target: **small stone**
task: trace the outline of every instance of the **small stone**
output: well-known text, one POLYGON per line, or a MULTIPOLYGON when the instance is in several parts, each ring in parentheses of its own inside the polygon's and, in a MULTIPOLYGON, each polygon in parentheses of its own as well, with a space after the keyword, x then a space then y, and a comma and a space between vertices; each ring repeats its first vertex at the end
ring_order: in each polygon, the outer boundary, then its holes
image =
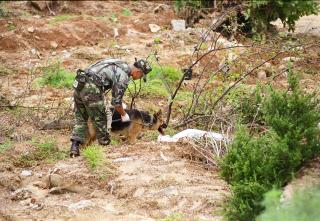
POLYGON ((120 37, 119 36, 118 28, 113 28, 114 36, 114 38, 120 37))
POLYGON ((55 49, 59 46, 58 45, 55 41, 51 41, 50 44, 50 46, 54 49, 55 49))
POLYGON ((35 29, 33 26, 30 27, 26 30, 31 33, 32 33, 36 30, 35 29))
POLYGON ((24 170, 19 174, 23 177, 33 176, 32 175, 32 171, 28 170, 24 170))
POLYGON ((264 67, 268 69, 272 67, 270 63, 268 62, 267 61, 264 65, 264 67))
POLYGON ((258 80, 259 79, 263 80, 267 79, 267 75, 265 71, 261 70, 257 73, 258 80))
POLYGON ((292 57, 287 57, 283 58, 283 61, 286 62, 292 61, 293 62, 302 60, 300 59, 302 58, 292 57))
POLYGON ((186 24, 185 20, 171 20, 172 29, 175 31, 184 31, 186 28, 186 24))
POLYGON ((153 33, 155 33, 161 30, 161 27, 155 24, 149 24, 150 31, 153 33))

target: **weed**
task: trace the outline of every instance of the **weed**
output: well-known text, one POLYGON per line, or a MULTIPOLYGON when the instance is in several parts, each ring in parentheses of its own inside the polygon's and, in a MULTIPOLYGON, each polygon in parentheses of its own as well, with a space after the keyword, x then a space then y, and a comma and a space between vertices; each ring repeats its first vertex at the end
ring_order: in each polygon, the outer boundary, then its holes
POLYGON ((112 22, 116 23, 118 20, 118 15, 115 13, 113 13, 110 18, 112 22))
POLYGON ((124 8, 122 11, 122 15, 125 16, 131 16, 132 14, 132 13, 128 8, 124 8))
POLYGON ((16 165, 20 166, 29 167, 39 163, 39 162, 44 161, 48 163, 51 163, 58 160, 64 159, 67 155, 67 151, 63 150, 59 150, 59 149, 55 140, 53 139, 45 139, 42 143, 38 140, 32 140, 30 144, 34 147, 33 148, 32 150, 23 154, 19 156, 15 163, 16 165))
POLYGON ((155 38, 154 41, 155 44, 159 44, 163 42, 162 41, 160 38, 155 38))
POLYGON ((12 31, 12 30, 16 29, 16 26, 12 23, 11 23, 7 25, 7 29, 8 31, 12 31))
POLYGON ((49 23, 51 25, 55 25, 61 22, 73 19, 77 17, 76 15, 65 14, 63 15, 58 15, 53 18, 49 23))
POLYGON ((183 214, 177 213, 173 213, 175 214, 172 214, 163 218, 159 219, 156 220, 158 221, 181 221, 185 220, 185 216, 181 215, 183 214))
MULTIPOLYGON (((168 97, 173 90, 175 85, 178 81, 182 75, 182 72, 173 67, 169 66, 159 67, 161 66, 153 66, 151 71, 148 75, 148 79, 146 83, 142 82, 141 85, 142 89, 141 90, 140 96, 143 97, 151 95, 151 96, 158 97, 168 97)), ((134 92, 134 83, 132 82, 131 81, 128 87, 129 88, 128 93, 131 92, 129 91, 134 92)))
POLYGON ((9 147, 10 149, 12 145, 12 141, 10 139, 6 139, 1 145, 0 143, 0 153, 2 153, 9 149, 9 147))
POLYGON ((112 138, 110 144, 113 145, 118 145, 120 143, 118 139, 116 139, 112 138))
POLYGON ((83 155, 90 167, 90 168, 94 170, 95 169, 103 165, 104 158, 103 149, 102 147, 93 145, 88 147, 83 151, 83 155))
POLYGON ((115 174, 115 170, 116 170, 115 166, 107 159, 106 158, 104 152, 103 153, 104 148, 100 146, 96 145, 92 145, 88 147, 83 151, 83 155, 87 163, 91 169, 92 170, 98 175, 100 179, 104 180, 109 177, 115 174))
POLYGON ((60 62, 55 62, 45 67, 41 68, 44 74, 36 83, 41 86, 43 86, 47 85, 59 88, 71 88, 75 78, 75 74, 68 71, 60 67, 60 62))

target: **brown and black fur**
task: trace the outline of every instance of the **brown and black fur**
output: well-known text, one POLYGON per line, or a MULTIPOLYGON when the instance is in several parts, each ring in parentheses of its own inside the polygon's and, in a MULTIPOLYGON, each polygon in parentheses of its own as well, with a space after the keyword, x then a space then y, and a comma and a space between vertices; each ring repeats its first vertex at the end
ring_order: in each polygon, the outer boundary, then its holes
MULTIPOLYGON (((122 122, 120 114, 112 108, 111 109, 113 114, 112 119, 112 127, 111 132, 116 134, 123 135, 126 140, 131 143, 135 141, 140 132, 148 130, 158 130, 160 134, 164 134, 163 129, 167 127, 163 120, 161 110, 151 116, 148 112, 137 110, 138 109, 125 110, 130 117, 130 122, 122 122)), ((89 145, 96 140, 96 132, 95 128, 91 119, 89 117, 88 124, 88 132, 86 140, 84 146, 89 145)))

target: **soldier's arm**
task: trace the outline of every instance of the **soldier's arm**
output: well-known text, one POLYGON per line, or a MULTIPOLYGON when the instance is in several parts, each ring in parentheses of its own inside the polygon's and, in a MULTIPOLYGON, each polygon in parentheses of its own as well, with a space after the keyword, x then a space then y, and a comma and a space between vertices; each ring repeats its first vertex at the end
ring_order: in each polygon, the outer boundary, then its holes
POLYGON ((117 112, 123 116, 126 114, 122 106, 122 99, 127 88, 129 79, 128 74, 123 71, 119 68, 117 68, 117 74, 114 79, 113 81, 112 92, 112 98, 111 103, 115 108, 117 112))

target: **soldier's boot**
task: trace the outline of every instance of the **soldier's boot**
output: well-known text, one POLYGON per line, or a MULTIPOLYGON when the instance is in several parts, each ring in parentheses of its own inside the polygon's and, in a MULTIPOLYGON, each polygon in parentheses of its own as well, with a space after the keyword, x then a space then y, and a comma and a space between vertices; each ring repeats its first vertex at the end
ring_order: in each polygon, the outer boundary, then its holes
POLYGON ((70 156, 71 158, 76 157, 80 155, 79 147, 81 143, 81 142, 74 140, 72 140, 72 142, 70 152, 70 156))
POLYGON ((110 134, 109 133, 105 133, 107 134, 103 137, 99 139, 98 140, 99 144, 105 146, 110 144, 111 140, 110 138, 110 134))

